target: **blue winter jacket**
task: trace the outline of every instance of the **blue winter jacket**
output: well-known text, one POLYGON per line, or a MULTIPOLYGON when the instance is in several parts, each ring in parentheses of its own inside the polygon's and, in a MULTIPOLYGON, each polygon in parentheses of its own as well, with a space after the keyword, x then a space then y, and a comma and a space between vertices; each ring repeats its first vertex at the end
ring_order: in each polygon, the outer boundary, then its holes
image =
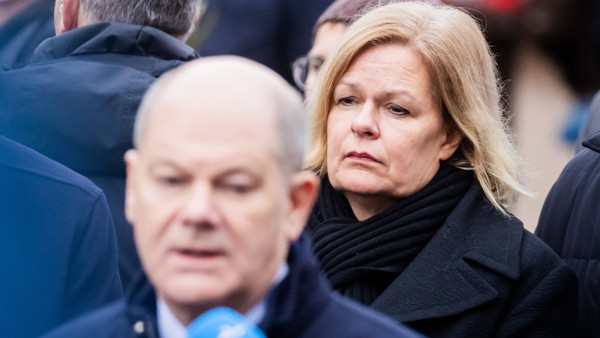
POLYGON ((103 193, 86 178, 32 150, 0 136, 0 337, 36 337, 65 322, 122 297, 122 292, 117 265, 117 243, 109 209, 103 193))
POLYGON ((132 147, 132 132, 135 115, 142 97, 146 90, 161 74, 197 57, 196 52, 181 41, 155 28, 121 23, 100 23, 76 29, 46 40, 37 48, 32 63, 23 68, 0 73, 0 134, 32 148, 89 178, 104 191, 113 215, 119 247, 119 266, 122 280, 125 286, 140 266, 133 241, 132 228, 125 220, 124 209, 125 165, 123 159, 124 153, 132 147))

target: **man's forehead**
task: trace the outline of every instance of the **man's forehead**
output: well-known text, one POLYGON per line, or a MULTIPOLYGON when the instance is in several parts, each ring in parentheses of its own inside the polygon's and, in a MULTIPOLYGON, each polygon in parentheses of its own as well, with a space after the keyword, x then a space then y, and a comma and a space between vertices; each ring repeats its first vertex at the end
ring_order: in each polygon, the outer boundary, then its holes
POLYGON ((263 133, 268 133, 275 128, 275 104, 271 101, 252 96, 251 92, 227 92, 215 90, 210 92, 206 92, 195 95, 192 100, 183 96, 176 96, 157 101, 153 108, 151 126, 158 127, 166 125, 176 128, 190 128, 199 132, 211 134, 217 137, 221 134, 238 133, 245 136, 250 136, 259 129, 263 133))
MULTIPOLYGON (((279 131, 283 121, 296 121, 295 113, 302 113, 302 102, 298 93, 278 75, 264 66, 239 57, 210 57, 203 60, 192 61, 161 77, 152 87, 144 99, 136 125, 136 147, 143 147, 145 135, 152 129, 156 129, 163 133, 198 133, 213 135, 215 139, 227 135, 253 137, 257 131, 268 138, 270 144, 282 144, 277 140, 282 137, 279 131)), ((301 123, 287 123, 286 125, 304 125, 301 123)))
POLYGON ((155 114, 167 114, 172 115, 182 111, 195 113, 198 119, 204 119, 216 122, 222 120, 229 122, 252 120, 273 120, 277 110, 277 93, 261 79, 250 72, 241 72, 238 77, 233 75, 234 67, 233 69, 225 68, 223 73, 217 72, 219 68, 180 74, 181 76, 175 77, 168 83, 164 87, 157 95, 153 109, 155 114))

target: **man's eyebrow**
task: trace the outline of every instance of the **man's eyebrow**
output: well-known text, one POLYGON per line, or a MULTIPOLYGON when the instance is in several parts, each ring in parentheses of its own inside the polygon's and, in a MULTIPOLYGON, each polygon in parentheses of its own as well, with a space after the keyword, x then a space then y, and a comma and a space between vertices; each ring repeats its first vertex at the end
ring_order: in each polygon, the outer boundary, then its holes
POLYGON ((169 159, 158 159, 149 162, 149 167, 156 167, 165 166, 172 167, 179 170, 184 170, 182 169, 184 168, 174 161, 169 159))
POLYGON ((254 170, 250 168, 238 166, 234 166, 234 167, 228 169, 218 175, 218 176, 222 178, 230 176, 239 175, 245 175, 253 177, 258 177, 260 176, 260 172, 256 170, 254 170))

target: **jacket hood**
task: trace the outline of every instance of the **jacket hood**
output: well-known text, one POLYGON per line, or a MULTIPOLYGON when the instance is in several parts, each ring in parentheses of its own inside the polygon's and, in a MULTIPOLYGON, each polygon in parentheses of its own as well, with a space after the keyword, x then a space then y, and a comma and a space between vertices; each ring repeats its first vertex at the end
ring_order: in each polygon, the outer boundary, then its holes
POLYGON ((196 51, 179 40, 162 31, 152 27, 113 22, 106 22, 82 27, 46 40, 39 45, 35 52, 34 62, 57 59, 69 56, 102 53, 108 53, 155 57, 165 60, 172 60, 189 61, 198 57, 196 51))
POLYGON ((596 152, 600 152, 600 131, 598 131, 583 142, 583 145, 588 148, 596 152))

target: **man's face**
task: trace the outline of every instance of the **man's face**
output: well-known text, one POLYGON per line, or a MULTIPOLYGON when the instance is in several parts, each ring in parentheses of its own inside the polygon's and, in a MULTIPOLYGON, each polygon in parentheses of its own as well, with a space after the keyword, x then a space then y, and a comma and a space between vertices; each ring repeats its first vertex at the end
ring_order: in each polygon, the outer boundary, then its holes
POLYGON ((317 81, 321 67, 328 57, 331 56, 335 49, 342 39, 347 27, 344 23, 333 23, 327 22, 319 27, 316 33, 312 48, 308 54, 308 71, 305 86, 306 95, 308 96, 317 81))
POLYGON ((203 101, 202 112, 198 112, 197 103, 162 102, 156 108, 139 149, 128 152, 127 216, 134 226, 135 240, 144 268, 156 290, 158 297, 163 299, 178 318, 186 324, 199 314, 215 306, 227 306, 244 313, 260 300, 271 285, 276 271, 285 260, 289 243, 296 235, 288 218, 290 206, 288 183, 274 155, 274 134, 272 117, 264 113, 248 113, 253 108, 242 105, 232 110, 232 103, 216 104, 203 101))

